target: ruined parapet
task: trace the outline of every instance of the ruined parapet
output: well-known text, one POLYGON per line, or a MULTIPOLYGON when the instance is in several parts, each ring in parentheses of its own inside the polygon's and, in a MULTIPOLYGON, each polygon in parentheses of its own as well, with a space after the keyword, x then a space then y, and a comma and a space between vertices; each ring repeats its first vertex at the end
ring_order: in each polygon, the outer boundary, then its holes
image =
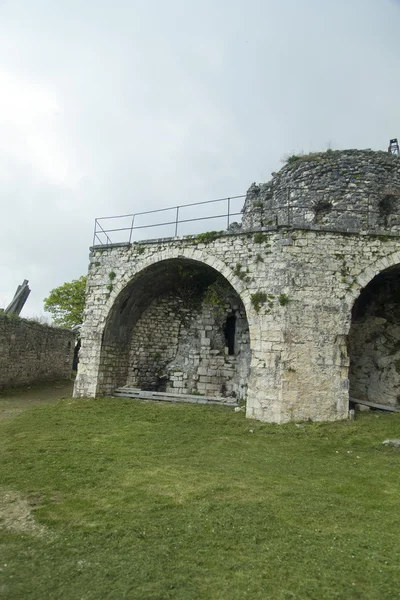
POLYGON ((267 183, 259 185, 253 184, 248 191, 244 207, 243 222, 243 229, 248 230, 280 226, 321 230, 379 233, 400 233, 400 160, 397 155, 369 150, 329 151, 289 157, 286 166, 267 183))

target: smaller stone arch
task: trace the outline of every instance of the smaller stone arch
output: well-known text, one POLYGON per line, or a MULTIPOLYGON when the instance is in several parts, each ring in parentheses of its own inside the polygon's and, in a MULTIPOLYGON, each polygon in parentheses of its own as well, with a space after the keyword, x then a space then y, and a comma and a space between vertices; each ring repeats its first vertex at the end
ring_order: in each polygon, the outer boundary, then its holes
POLYGON ((378 260, 368 267, 357 279, 360 289, 352 304, 347 346, 349 365, 349 396, 351 405, 356 399, 394 406, 400 405, 400 252, 395 252, 378 260))
POLYGON ((353 299, 353 303, 356 298, 364 287, 377 275, 384 270, 390 267, 395 265, 400 264, 400 250, 378 259, 372 264, 365 268, 365 269, 356 279, 356 284, 360 287, 357 293, 353 299))

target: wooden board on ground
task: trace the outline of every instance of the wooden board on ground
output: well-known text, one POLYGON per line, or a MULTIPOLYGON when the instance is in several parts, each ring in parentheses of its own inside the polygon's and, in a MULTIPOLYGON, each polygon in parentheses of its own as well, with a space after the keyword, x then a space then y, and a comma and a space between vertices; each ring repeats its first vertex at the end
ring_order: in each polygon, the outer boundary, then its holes
POLYGON ((235 399, 230 399, 221 397, 201 396, 186 394, 174 394, 163 392, 150 391, 134 388, 122 387, 114 391, 113 396, 117 397, 134 398, 144 399, 158 401, 177 402, 181 402, 203 404, 213 404, 233 407, 237 407, 238 405, 235 399))
POLYGON ((359 404, 367 406, 373 408, 386 411, 400 413, 400 407, 398 407, 387 405, 379 404, 364 400, 357 399, 350 397, 350 401, 355 404, 359 404))

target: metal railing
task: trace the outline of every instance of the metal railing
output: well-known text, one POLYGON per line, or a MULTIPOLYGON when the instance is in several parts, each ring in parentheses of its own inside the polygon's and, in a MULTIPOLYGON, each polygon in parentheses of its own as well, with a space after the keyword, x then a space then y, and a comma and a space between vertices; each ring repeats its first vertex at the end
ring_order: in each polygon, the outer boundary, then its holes
POLYGON ((203 221, 219 219, 226 219, 226 229, 229 229, 232 217, 236 217, 241 216, 242 212, 238 212, 234 206, 235 202, 245 198, 245 195, 240 195, 215 200, 184 204, 178 206, 141 212, 130 214, 96 218, 94 227, 93 246, 98 245, 109 245, 115 243, 131 243, 134 237, 134 233, 140 230, 144 230, 154 228, 169 227, 169 237, 177 237, 178 233, 182 236, 182 230, 181 225, 203 221), (224 203, 225 211, 223 207, 217 214, 210 214, 206 216, 193 217, 189 218, 182 218, 182 210, 204 205, 217 205, 217 203, 224 203), (150 215, 155 215, 168 212, 172 212, 172 217, 168 220, 160 222, 153 222, 142 225, 137 225, 138 218, 150 215), (119 226, 110 228, 107 223, 114 220, 119 220, 119 226))
MULTIPOLYGON (((248 209, 243 216, 243 225, 246 230, 267 226, 297 228, 325 229, 339 231, 353 231, 362 230, 370 232, 383 231, 396 235, 400 235, 400 197, 389 210, 385 210, 381 203, 382 199, 375 193, 366 193, 362 190, 356 190, 352 196, 351 202, 341 195, 316 188, 285 187, 274 191, 257 206, 257 199, 250 197, 248 209)), ((208 201, 185 204, 172 207, 116 216, 95 218, 93 245, 108 245, 118 243, 131 243, 138 232, 146 232, 152 229, 168 228, 167 234, 162 235, 154 234, 152 238, 176 237, 190 233, 183 225, 218 220, 219 229, 229 229, 233 217, 242 216, 242 206, 245 195, 240 195, 208 201), (203 215, 203 205, 218 207, 216 214, 203 215), (142 217, 156 217, 155 221, 143 224, 137 224, 142 217), (160 213, 168 214, 172 216, 163 222, 157 218, 160 213), (119 226, 115 227, 108 226, 117 222, 119 226), (195 207, 201 207, 197 216, 195 207), (189 211, 189 215, 185 216, 184 211, 189 211), (240 200, 240 210, 237 209, 240 200)), ((208 230, 196 228, 195 234, 208 230)))

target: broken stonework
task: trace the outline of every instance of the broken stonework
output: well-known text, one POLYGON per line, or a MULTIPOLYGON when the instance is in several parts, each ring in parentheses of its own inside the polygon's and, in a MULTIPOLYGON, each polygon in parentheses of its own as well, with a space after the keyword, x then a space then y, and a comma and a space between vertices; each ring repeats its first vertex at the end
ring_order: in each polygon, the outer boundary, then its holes
POLYGON ((384 445, 393 447, 398 448, 400 448, 400 439, 388 439, 381 443, 384 445))
POLYGON ((268 226, 284 226, 320 229, 358 231, 400 231, 400 173, 398 157, 384 152, 345 150, 311 154, 307 156, 292 156, 288 163, 270 182, 260 185, 253 184, 248 191, 243 215, 243 228, 250 229, 268 226))

